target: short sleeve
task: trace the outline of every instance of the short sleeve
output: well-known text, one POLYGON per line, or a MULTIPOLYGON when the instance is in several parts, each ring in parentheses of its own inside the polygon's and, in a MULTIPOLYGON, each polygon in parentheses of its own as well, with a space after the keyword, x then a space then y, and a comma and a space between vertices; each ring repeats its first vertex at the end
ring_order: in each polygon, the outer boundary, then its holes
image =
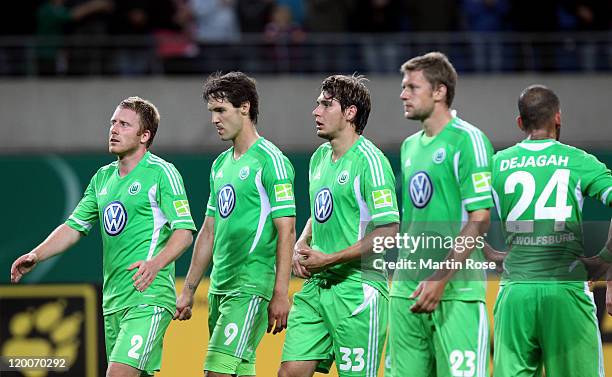
POLYGON ((376 226, 399 222, 399 217, 398 204, 395 189, 395 176, 388 160, 381 152, 375 149, 367 143, 363 143, 359 147, 365 159, 366 163, 362 165, 363 169, 361 174, 362 180, 362 192, 363 198, 370 213, 372 223, 376 226))
POLYGON ((458 170, 458 176, 460 187, 460 195, 467 211, 471 212, 480 209, 485 209, 490 208, 494 205, 491 193, 491 170, 493 149, 489 141, 482 132, 476 129, 470 129, 467 136, 459 145, 459 158, 458 165, 454 167, 458 170))
POLYGON ((82 198, 73 212, 65 223, 70 227, 85 235, 88 235, 93 226, 96 222, 99 216, 95 185, 95 175, 91 180, 82 198))
POLYGON ((292 165, 288 158, 281 153, 275 151, 270 157, 264 165, 262 169, 262 182, 270 202, 271 218, 288 217, 296 216, 296 209, 294 195, 294 181, 295 173, 292 165))
POLYGON ((583 188, 583 194, 601 201, 604 205, 608 207, 612 206, 612 177, 611 172, 604 163, 600 162, 597 158, 592 155, 585 153, 585 159, 581 167, 585 172, 582 176, 581 181, 581 185, 583 188))
POLYGON ((172 164, 168 164, 160 173, 158 184, 158 204, 169 225, 172 230, 185 229, 195 231, 196 227, 191 216, 190 208, 186 194, 182 177, 176 168, 172 164))

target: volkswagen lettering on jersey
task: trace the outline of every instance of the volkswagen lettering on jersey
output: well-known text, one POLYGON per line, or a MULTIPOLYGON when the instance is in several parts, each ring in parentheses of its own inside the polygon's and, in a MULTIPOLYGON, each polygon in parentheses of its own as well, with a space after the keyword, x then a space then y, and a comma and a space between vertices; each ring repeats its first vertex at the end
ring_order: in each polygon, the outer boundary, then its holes
POLYGON ((231 184, 226 184, 219 190, 217 204, 220 216, 223 218, 227 218, 232 212, 235 206, 236 197, 235 196, 235 190, 231 184))
POLYGON ((333 200, 331 192, 328 188, 322 188, 316 195, 314 203, 314 214, 316 219, 319 223, 323 223, 327 221, 331 216, 333 212, 333 200))
POLYGON ((419 171, 412 176, 409 183, 409 192, 411 200, 415 207, 420 209, 425 207, 429 202, 433 194, 433 185, 427 173, 423 171, 419 171))
POLYGON ((127 223, 128 215, 126 210, 123 204, 119 201, 113 201, 106 206, 103 211, 103 220, 104 228, 107 234, 111 236, 115 236, 121 233, 124 229, 127 223))

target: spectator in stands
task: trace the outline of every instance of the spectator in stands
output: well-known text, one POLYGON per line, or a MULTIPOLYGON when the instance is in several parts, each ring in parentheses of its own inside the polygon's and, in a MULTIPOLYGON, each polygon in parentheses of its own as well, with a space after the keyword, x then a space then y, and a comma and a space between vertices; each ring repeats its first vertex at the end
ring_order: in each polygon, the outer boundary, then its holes
POLYGON ((37 56, 38 72, 44 75, 49 74, 67 73, 67 66, 66 51, 62 48, 67 26, 72 22, 80 20, 92 14, 103 12, 110 12, 113 7, 112 3, 107 0, 91 0, 71 8, 67 7, 64 0, 49 0, 41 5, 38 9, 36 14, 37 24, 37 34, 39 38, 39 44, 37 50, 37 56))
POLYGON ((234 44, 240 40, 240 32, 235 0, 192 0, 192 4, 196 20, 196 36, 200 46, 200 53, 198 57, 198 67, 201 72, 228 71, 237 68, 235 63, 238 58, 234 44))
MULTIPOLYGON (((575 14, 577 21, 577 31, 583 31, 599 32, 612 30, 612 1, 598 0, 576 0, 575 8, 575 14)), ((598 69, 608 70, 612 69, 612 45, 605 42, 588 42, 580 44, 581 66, 584 70, 591 71, 598 69)))
POLYGON ((465 30, 471 32, 471 53, 472 61, 471 65, 475 71, 481 72, 486 71, 498 72, 502 70, 503 57, 502 54, 502 46, 497 34, 505 29, 504 21, 508 11, 508 4, 507 0, 463 0, 461 3, 461 11, 465 30))
POLYGON ((164 73, 190 73, 191 59, 197 56, 198 52, 197 44, 194 42, 196 29, 195 16, 189 0, 158 0, 151 3, 151 15, 153 22, 153 33, 156 44, 156 55, 162 61, 164 73))
POLYGON ((246 71, 266 71, 265 53, 261 45, 261 40, 259 37, 264 31, 266 25, 270 20, 271 15, 275 5, 275 0, 237 0, 237 11, 240 25, 240 29, 243 34, 243 47, 241 50, 242 59, 244 63, 242 69, 246 71), (247 33, 248 37, 244 39, 244 33, 247 33), (253 37, 252 33, 258 33, 253 37))
POLYGON ((359 1, 356 6, 355 13, 351 19, 351 30, 355 32, 364 33, 364 36, 359 39, 362 41, 361 50, 365 70, 372 73, 385 73, 396 72, 398 67, 401 63, 399 60, 399 46, 397 40, 385 37, 384 39, 375 34, 386 33, 394 33, 399 31, 401 9, 399 0, 367 0, 365 1, 359 1))
POLYGON ((122 75, 137 75, 159 71, 159 67, 154 66, 155 57, 150 48, 153 28, 153 22, 150 5, 146 0, 121 0, 116 3, 117 8, 113 17, 111 31, 117 38, 121 38, 120 43, 120 47, 115 55, 116 72, 122 75))
POLYGON ((303 0, 276 0, 276 4, 286 6, 290 8, 292 16, 292 20, 302 28, 304 24, 304 4, 303 0))
POLYGON ((285 5, 278 5, 273 9, 271 20, 265 27, 265 41, 271 45, 267 50, 267 57, 269 61, 273 63, 272 72, 304 72, 303 61, 305 57, 303 49, 301 45, 304 41, 306 36, 303 30, 292 18, 291 8, 285 5))
POLYGON ((344 33, 349 31, 349 17, 353 12, 356 1, 350 0, 304 0, 305 8, 305 27, 308 32, 314 34, 319 43, 313 46, 311 53, 308 55, 312 57, 312 66, 316 72, 347 72, 351 71, 353 66, 350 55, 350 47, 346 46, 350 39, 347 36, 337 35, 333 37, 328 36, 324 39, 315 35, 321 33, 344 33))
MULTIPOLYGON (((513 31, 524 32, 551 33, 556 31, 559 27, 558 16, 559 0, 510 0, 509 17, 513 31)), ((516 69, 520 70, 543 71, 550 71, 556 68, 555 59, 556 49, 548 43, 523 43, 514 55, 516 56, 516 69)))

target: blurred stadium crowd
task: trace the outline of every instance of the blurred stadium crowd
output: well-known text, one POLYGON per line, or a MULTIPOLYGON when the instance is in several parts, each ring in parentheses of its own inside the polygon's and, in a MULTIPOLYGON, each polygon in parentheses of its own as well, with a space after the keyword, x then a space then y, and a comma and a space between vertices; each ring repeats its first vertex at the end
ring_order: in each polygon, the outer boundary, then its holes
POLYGON ((573 71, 610 71, 612 67, 612 0, 225 0, 26 0, 12 3, 0 16, 0 75, 97 75, 190 74, 236 69, 258 73, 360 72, 369 73, 397 73, 399 64, 408 56, 436 49, 449 55, 460 72, 573 71))

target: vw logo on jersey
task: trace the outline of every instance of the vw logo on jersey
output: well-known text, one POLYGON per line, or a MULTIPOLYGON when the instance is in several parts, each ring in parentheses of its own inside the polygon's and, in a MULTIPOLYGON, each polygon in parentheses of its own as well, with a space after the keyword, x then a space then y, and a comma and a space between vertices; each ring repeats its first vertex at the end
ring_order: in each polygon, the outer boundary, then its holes
POLYGON ((424 208, 429 202, 432 196, 433 192, 433 185, 427 173, 423 171, 419 171, 412 176, 409 183, 409 189, 410 197, 415 207, 420 208, 424 208))
POLYGON ((236 200, 234 188, 231 184, 227 184, 219 190, 218 196, 217 207, 222 218, 227 218, 232 212, 235 206, 235 202, 236 200))
POLYGON ((316 219, 319 223, 323 223, 327 221, 331 217, 333 210, 333 201, 331 191, 327 188, 323 188, 316 194, 314 202, 314 214, 316 219))
POLYGON ((127 222, 128 215, 126 210, 123 204, 119 201, 113 201, 106 206, 103 211, 103 218, 104 228, 107 234, 111 236, 115 236, 121 233, 124 229, 127 222))

